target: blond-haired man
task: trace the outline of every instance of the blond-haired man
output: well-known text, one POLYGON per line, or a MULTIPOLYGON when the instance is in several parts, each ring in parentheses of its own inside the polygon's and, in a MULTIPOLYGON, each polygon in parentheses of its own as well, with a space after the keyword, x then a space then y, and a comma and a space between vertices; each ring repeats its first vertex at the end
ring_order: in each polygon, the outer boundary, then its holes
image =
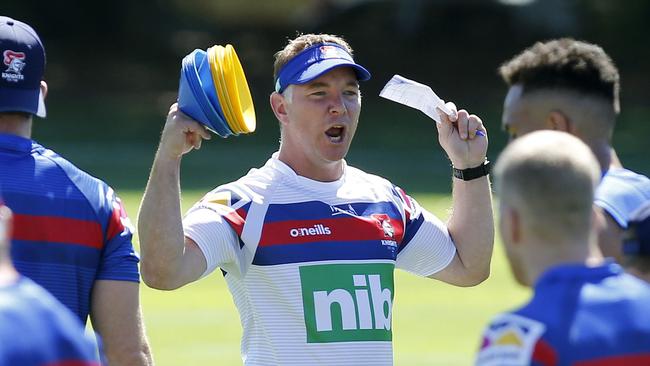
POLYGON ((242 353, 245 365, 392 365, 392 330, 393 272, 395 267, 460 286, 476 285, 488 277, 493 235, 490 189, 485 165, 487 145, 486 131, 478 117, 461 110, 438 126, 438 138, 461 178, 454 178, 454 214, 446 225, 389 181, 346 165, 344 161, 357 127, 361 105, 359 82, 370 78, 369 72, 353 60, 351 47, 339 36, 309 34, 297 37, 275 56, 275 90, 270 97, 271 107, 280 124, 281 148, 262 168, 254 169, 238 181, 222 185, 206 195, 181 219, 180 209, 179 174, 181 157, 208 137, 206 130, 171 106, 140 211, 139 226, 144 282, 153 287, 172 290, 221 268, 240 313, 243 330, 242 353))
POLYGON ((519 283, 534 288, 533 298, 519 309, 495 317, 485 331, 476 364, 481 366, 496 365, 642 365, 650 362, 650 287, 644 282, 626 273, 616 264, 603 259, 596 245, 593 227, 594 216, 592 205, 595 190, 600 178, 599 164, 587 145, 567 133, 554 131, 536 131, 519 138, 510 144, 500 156, 495 169, 495 182, 499 199, 499 225, 502 239, 513 275, 519 283))

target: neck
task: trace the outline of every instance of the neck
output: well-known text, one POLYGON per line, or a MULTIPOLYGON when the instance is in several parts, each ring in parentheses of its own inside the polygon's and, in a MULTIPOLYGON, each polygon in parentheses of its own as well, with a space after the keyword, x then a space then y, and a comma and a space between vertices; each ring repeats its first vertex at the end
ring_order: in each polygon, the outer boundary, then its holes
POLYGON ((0 286, 10 285, 16 282, 19 277, 18 273, 13 266, 10 261, 6 258, 0 258, 0 286))
POLYGON ((29 139, 31 138, 32 128, 32 117, 26 117, 20 114, 0 113, 0 133, 12 134, 29 139))
POLYGON ((623 166, 614 148, 612 146, 611 150, 610 159, 610 168, 623 168, 623 166))
POLYGON ((335 181, 341 178, 343 174, 343 161, 328 162, 321 164, 314 164, 310 161, 293 158, 290 154, 285 153, 281 150, 279 154, 278 159, 293 169, 297 175, 317 181, 324 182, 330 182, 335 181))
POLYGON ((609 142, 605 141, 597 141, 589 144, 591 149, 598 161, 602 172, 606 172, 610 167, 612 163, 618 161, 618 160, 614 152, 614 156, 615 160, 613 160, 613 150, 609 142))
POLYGON ((293 144, 287 144, 281 142, 278 159, 293 169, 297 175, 320 182, 330 182, 338 180, 342 177, 344 170, 344 164, 342 159, 330 161, 316 156, 308 156, 293 144))
POLYGON ((550 268, 558 265, 572 263, 582 263, 588 266, 595 266, 602 263, 603 258, 596 246, 590 244, 588 239, 581 241, 562 240, 552 243, 552 247, 548 242, 530 244, 526 244, 531 250, 527 252, 528 256, 524 260, 527 272, 528 285, 533 286, 544 272, 550 268))

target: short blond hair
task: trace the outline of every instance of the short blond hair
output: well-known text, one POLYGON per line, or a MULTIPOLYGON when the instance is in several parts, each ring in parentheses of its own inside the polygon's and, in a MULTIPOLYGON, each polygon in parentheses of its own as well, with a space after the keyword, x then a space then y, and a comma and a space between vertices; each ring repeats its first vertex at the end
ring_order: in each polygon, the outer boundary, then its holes
POLYGON ((594 191, 600 179, 600 167, 590 148, 579 139, 567 133, 555 131, 545 130, 529 133, 513 142, 501 153, 494 170, 496 191, 502 203, 517 210, 523 218, 532 233, 541 239, 551 240, 561 237, 580 239, 589 235, 594 191))

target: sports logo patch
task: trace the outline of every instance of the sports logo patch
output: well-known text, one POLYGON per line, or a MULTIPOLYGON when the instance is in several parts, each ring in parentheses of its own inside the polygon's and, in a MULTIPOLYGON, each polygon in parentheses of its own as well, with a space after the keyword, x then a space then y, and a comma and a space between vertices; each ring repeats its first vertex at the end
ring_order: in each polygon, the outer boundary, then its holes
POLYGON ((304 315, 308 343, 352 342, 373 341, 388 341, 392 340, 391 325, 393 296, 394 292, 393 264, 385 263, 369 263, 365 264, 336 264, 303 266, 299 268, 302 291, 304 315))
POLYGON ((343 208, 335 206, 330 206, 330 208, 332 212, 332 216, 343 215, 355 216, 359 216, 356 211, 352 206, 353 205, 349 204, 348 203, 347 208, 343 208))
POLYGON ((201 202, 214 204, 226 206, 231 206, 231 191, 218 191, 216 192, 209 192, 202 198, 201 202))
POLYGON ((543 323, 528 318, 513 314, 503 314, 493 319, 491 323, 484 332, 481 348, 477 357, 476 366, 507 366, 526 365, 530 364, 536 344, 544 332, 546 328, 543 323))
POLYGON ((373 214, 372 217, 373 218, 378 221, 379 226, 381 227, 383 231, 386 238, 393 238, 395 235, 395 230, 392 225, 388 216, 389 215, 383 214, 373 214))
POLYGON ((24 80, 24 76, 22 72, 26 64, 26 58, 25 53, 8 50, 3 51, 3 62, 8 68, 1 74, 2 78, 9 82, 18 82, 24 80))
POLYGON ((333 46, 324 45, 319 48, 320 50, 322 60, 323 59, 340 58, 349 59, 350 57, 345 51, 337 47, 333 46))

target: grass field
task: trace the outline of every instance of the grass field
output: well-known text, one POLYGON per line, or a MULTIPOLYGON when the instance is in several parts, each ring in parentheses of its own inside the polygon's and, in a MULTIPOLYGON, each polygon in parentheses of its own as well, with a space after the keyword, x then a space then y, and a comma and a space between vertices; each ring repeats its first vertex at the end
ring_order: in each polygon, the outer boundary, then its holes
MULTIPOLYGON (((393 319, 395 364, 404 366, 427 365, 471 365, 479 340, 481 330, 491 316, 525 301, 530 293, 513 282, 500 245, 497 241, 493 258, 491 276, 485 283, 473 288, 458 288, 412 275, 401 271, 396 271, 396 286, 393 319)), ((149 338, 158 366, 196 365, 241 365, 239 341, 241 332, 238 315, 221 274, 217 271, 202 280, 178 290, 169 292, 154 290, 142 285, 142 305, 149 338)), ((447 194, 413 194, 422 205, 442 218, 447 218, 451 198, 447 194)), ((131 217, 135 220, 142 190, 119 190, 120 194, 131 217)), ((183 205, 184 211, 207 190, 185 190, 183 194, 183 205)))

